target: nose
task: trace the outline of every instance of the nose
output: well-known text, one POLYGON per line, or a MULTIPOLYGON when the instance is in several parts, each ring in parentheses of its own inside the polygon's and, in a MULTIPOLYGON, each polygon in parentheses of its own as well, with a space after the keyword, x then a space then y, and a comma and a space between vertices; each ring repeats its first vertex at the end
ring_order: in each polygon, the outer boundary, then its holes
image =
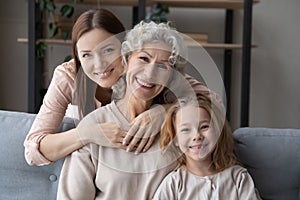
POLYGON ((156 76, 157 68, 156 70, 157 66, 156 68, 155 64, 151 63, 147 65, 146 65, 144 69, 144 75, 148 78, 150 79, 156 76))
POLYGON ((94 65, 96 69, 103 70, 107 68, 108 64, 108 62, 103 58, 104 57, 100 55, 96 55, 94 58, 94 65))
POLYGON ((193 139, 193 141, 201 141, 205 138, 204 137, 200 132, 196 131, 195 131, 193 139))

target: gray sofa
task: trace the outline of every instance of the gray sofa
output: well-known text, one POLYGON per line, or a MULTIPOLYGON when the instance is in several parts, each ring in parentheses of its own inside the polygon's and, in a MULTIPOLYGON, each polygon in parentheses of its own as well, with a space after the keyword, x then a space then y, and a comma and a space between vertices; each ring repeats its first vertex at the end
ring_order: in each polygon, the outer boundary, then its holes
MULTIPOLYGON (((300 130, 282 129, 250 128, 242 128, 235 131, 234 135, 240 159, 244 166, 248 168, 263 199, 293 200, 300 199, 299 193, 300 183, 300 130)), ((23 141, 33 122, 35 115, 26 113, 6 111, 0 111, 0 200, 28 200, 51 200, 56 198, 57 189, 60 172, 64 160, 60 160, 53 164, 41 167, 28 166, 24 158, 24 152, 23 141)), ((75 126, 71 118, 65 118, 60 128, 60 131, 67 130, 75 126)))

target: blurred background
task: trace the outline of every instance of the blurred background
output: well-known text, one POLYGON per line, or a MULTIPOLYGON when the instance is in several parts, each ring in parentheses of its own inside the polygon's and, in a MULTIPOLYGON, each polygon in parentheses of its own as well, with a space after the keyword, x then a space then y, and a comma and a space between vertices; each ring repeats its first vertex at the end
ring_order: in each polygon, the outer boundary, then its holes
MULTIPOLYGON (((300 45, 300 14, 298 10, 300 6, 300 0, 262 0, 253 6, 252 35, 252 44, 258 46, 251 49, 251 55, 249 119, 249 126, 254 127, 300 128, 300 57, 299 53, 300 45)), ((28 112, 28 80, 29 76, 28 67, 28 43, 19 38, 28 38, 28 25, 29 21, 28 0, 11 0, 9 1, 0 1, 0 58, 1 62, 0 69, 0 109, 5 110, 28 112)), ((168 20, 172 21, 179 32, 200 34, 205 36, 208 43, 224 43, 225 9, 215 8, 197 8, 169 7, 168 20)), ((239 128, 241 113, 240 109, 241 85, 241 48, 232 49, 231 95, 230 102, 230 123, 233 129, 239 128)), ((46 88, 50 82, 54 68, 64 61, 65 57, 71 54, 71 46, 67 44, 54 44, 48 43, 43 60, 42 86, 46 88)), ((131 5, 102 5, 100 1, 95 0, 95 4, 76 3, 73 16, 68 21, 72 23, 80 13, 87 9, 101 7, 109 9, 120 19, 127 29, 131 29, 133 22, 133 10, 131 5)), ((233 43, 242 43, 243 8, 234 11, 233 30, 233 43)), ((205 48, 222 74, 224 69, 224 48, 205 48)), ((43 20, 47 28, 50 19, 44 16, 43 20)), ((58 13, 63 3, 55 3, 58 13)), ((147 5, 146 13, 151 12, 151 7, 147 5)), ((47 31, 45 35, 49 36, 47 31)))

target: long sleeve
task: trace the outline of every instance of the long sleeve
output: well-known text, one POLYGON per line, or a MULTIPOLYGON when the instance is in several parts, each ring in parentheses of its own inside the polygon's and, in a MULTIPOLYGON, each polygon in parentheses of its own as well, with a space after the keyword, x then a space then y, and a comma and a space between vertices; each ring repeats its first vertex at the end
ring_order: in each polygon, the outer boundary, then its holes
POLYGON ((237 177, 237 184, 239 199, 248 200, 257 200, 261 199, 259 196, 259 195, 255 190, 254 182, 253 182, 252 178, 249 173, 245 170, 241 172, 240 172, 238 176, 237 177))
POLYGON ((92 153, 93 145, 95 144, 90 144, 72 153, 70 156, 66 157, 61 173, 58 190, 57 196, 57 200, 63 200, 67 199, 78 200, 95 200, 97 190, 94 182, 96 174, 97 164, 98 160, 94 161, 94 159, 99 157, 96 154, 92 153))
POLYGON ((172 172, 165 177, 156 191, 154 195, 153 200, 159 200, 174 199, 178 199, 177 195, 176 195, 178 192, 178 188, 177 190, 176 183, 180 182, 177 180, 173 179, 172 172))
POLYGON ((39 166, 51 163, 40 153, 39 148, 40 141, 48 134, 55 133, 60 125, 67 109, 69 103, 71 103, 72 97, 72 93, 74 86, 76 72, 73 60, 72 60, 57 67, 54 72, 53 77, 50 84, 46 94, 43 100, 43 103, 24 142, 25 152, 25 158, 29 165, 37 165, 39 166))

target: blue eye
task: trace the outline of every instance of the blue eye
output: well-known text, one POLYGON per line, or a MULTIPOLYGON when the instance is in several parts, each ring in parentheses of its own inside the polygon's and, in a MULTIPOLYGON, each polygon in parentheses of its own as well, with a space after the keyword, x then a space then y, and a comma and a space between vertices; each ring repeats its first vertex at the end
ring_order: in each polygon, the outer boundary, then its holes
POLYGON ((190 129, 188 128, 184 128, 180 129, 180 132, 184 132, 185 133, 190 131, 190 129))
POLYGON ((108 49, 104 49, 103 52, 105 54, 107 54, 113 52, 115 50, 112 48, 106 48, 108 49))
POLYGON ((200 128, 201 130, 205 130, 209 128, 209 125, 207 124, 203 125, 201 125, 200 128))
POLYGON ((168 66, 167 66, 163 64, 156 64, 156 68, 157 67, 161 69, 165 70, 169 69, 168 66))

